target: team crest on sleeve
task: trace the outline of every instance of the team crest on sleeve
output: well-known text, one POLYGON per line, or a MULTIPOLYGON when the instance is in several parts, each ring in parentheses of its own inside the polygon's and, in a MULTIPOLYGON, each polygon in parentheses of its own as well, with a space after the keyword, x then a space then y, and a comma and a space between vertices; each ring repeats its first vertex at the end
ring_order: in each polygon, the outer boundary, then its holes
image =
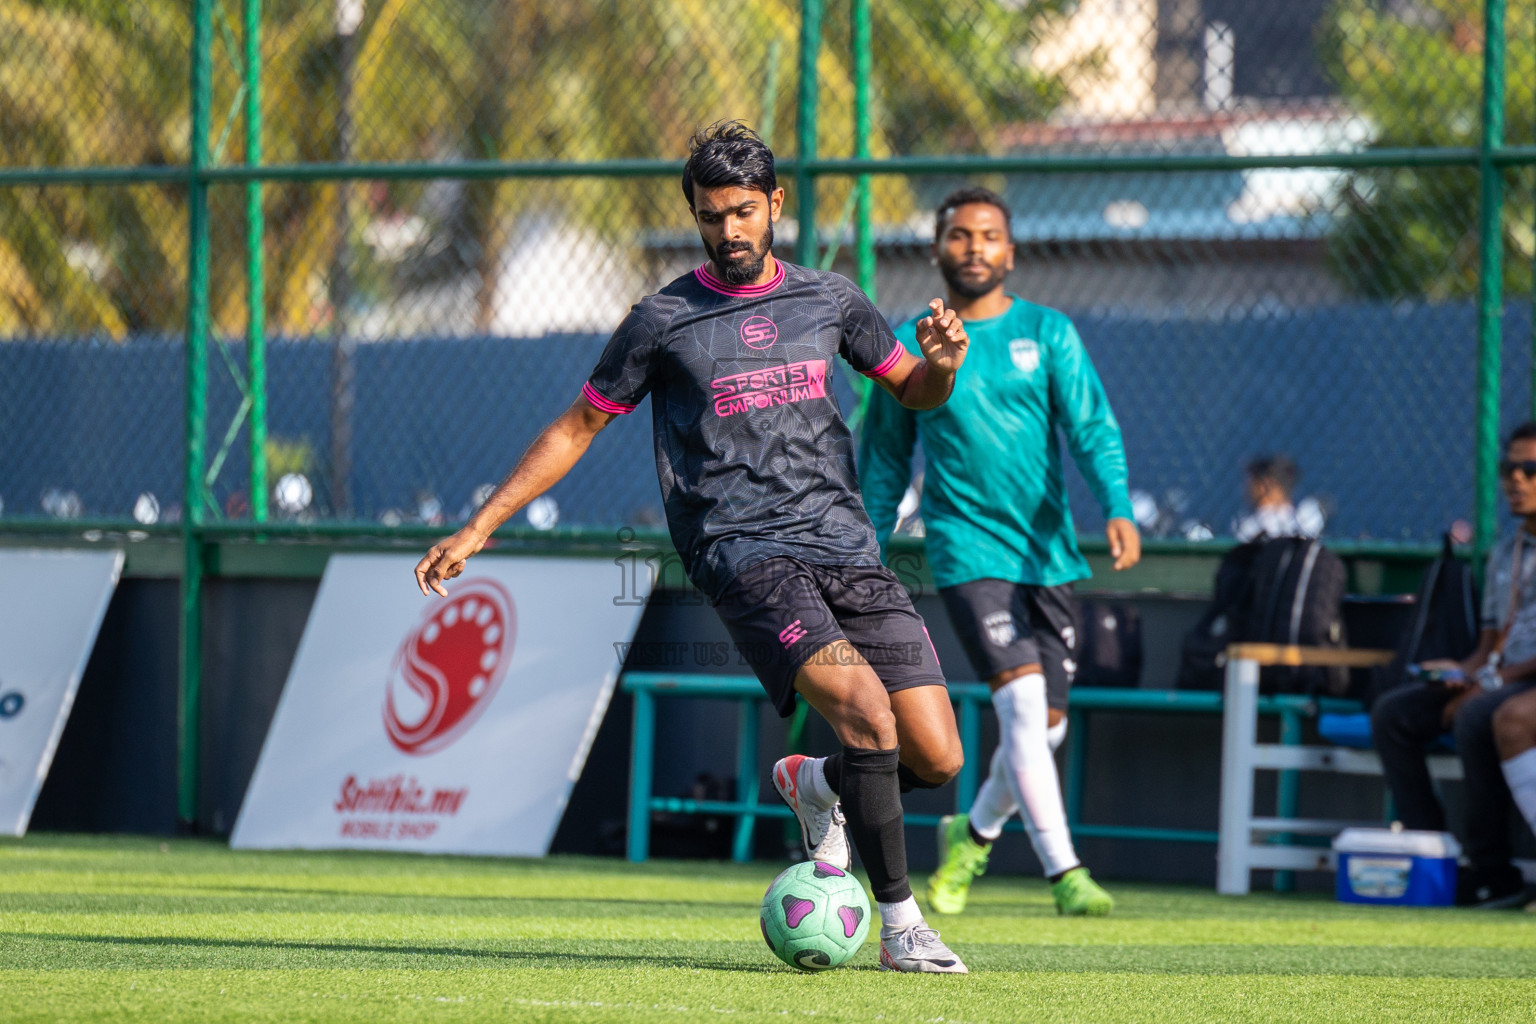
POLYGON ((1011 359, 1016 368, 1023 373, 1033 373, 1040 365, 1040 354, 1037 342, 1031 338, 1015 338, 1009 342, 1009 350, 1011 359))
POLYGON ((1006 647, 1013 643, 1017 635, 1015 623, 1012 613, 1008 611, 998 611, 990 613, 983 617, 982 624, 990 641, 998 647, 1006 647))

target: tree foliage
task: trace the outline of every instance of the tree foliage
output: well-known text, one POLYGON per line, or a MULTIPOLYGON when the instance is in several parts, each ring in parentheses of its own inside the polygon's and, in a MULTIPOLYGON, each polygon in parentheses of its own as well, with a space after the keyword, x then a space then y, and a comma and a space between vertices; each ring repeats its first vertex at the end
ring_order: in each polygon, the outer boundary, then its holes
MULTIPOLYGON (((776 150, 792 153, 801 0, 370 0, 354 40, 348 94, 354 130, 345 151, 338 137, 343 62, 333 2, 265 0, 262 12, 262 154, 268 163, 484 159, 562 161, 681 156, 692 129, 727 116, 773 126, 776 150)), ((551 216, 579 224, 616 247, 691 227, 673 181, 574 179, 564 182, 276 184, 265 187, 268 328, 279 335, 322 332, 335 323, 330 279, 342 256, 356 282, 353 301, 363 304, 431 275, 476 281, 477 324, 484 327, 506 241, 521 218, 551 216), (425 226, 405 257, 379 258, 362 239, 367 227, 394 219, 425 226)), ((0 164, 11 166, 183 165, 188 161, 190 4, 168 0, 0 0, 0 164)), ((186 188, 171 186, 0 188, 0 337, 180 332, 185 321, 186 188)), ((983 151, 993 147, 1001 125, 1045 116, 1064 96, 1063 81, 1030 70, 1022 52, 1070 6, 1070 0, 892 0, 874 4, 876 122, 873 153, 983 151)), ((214 247, 212 292, 215 329, 232 335, 245 329, 244 187, 232 183, 210 189, 214 247)), ((239 2, 220 0, 214 6, 213 140, 216 164, 245 161, 239 2)), ((853 83, 845 4, 832 3, 819 65, 821 154, 852 152, 853 83)), ((904 182, 882 177, 875 197, 881 220, 901 220, 913 203, 904 182)), ((846 184, 825 189, 824 223, 839 216, 846 184)))
MULTIPOLYGON (((1344 99, 1373 125, 1373 147, 1477 147, 1481 141, 1484 0, 1417 0, 1413 3, 1383 3, 1378 0, 1338 0, 1331 17, 1333 69, 1344 99)), ((1461 298, 1476 294, 1479 266, 1478 215, 1480 200, 1478 172, 1461 168, 1386 168, 1357 171, 1346 180, 1330 249, 1331 266, 1356 294, 1373 298, 1461 298)), ((1535 111, 1532 88, 1536 83, 1536 49, 1524 42, 1536 17, 1536 0, 1508 0, 1506 139, 1510 144, 1530 144, 1535 111)), ((1530 294, 1534 211, 1529 175, 1507 174, 1503 212, 1504 284, 1507 292, 1530 294)))

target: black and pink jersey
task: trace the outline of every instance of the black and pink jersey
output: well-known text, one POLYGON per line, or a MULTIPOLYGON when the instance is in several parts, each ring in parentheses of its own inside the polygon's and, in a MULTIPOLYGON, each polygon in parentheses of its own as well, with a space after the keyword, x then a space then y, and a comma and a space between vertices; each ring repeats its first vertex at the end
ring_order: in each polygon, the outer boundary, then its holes
POLYGON ((609 342, 582 392, 594 406, 609 413, 629 413, 650 393, 658 474, 672 539, 693 582, 714 601, 739 570, 783 554, 817 565, 879 565, 879 546, 859 495, 852 439, 830 387, 836 353, 867 377, 881 377, 897 365, 905 351, 866 295, 843 276, 779 262, 775 278, 762 285, 735 288, 717 279, 705 264, 636 304, 609 342))

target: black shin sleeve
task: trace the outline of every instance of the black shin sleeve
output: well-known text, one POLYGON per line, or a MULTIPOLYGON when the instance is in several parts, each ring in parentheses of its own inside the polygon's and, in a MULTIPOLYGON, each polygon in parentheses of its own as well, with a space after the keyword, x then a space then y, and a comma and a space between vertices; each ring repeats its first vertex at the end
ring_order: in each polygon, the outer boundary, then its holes
POLYGON ((846 816, 849 835, 865 866, 876 900, 885 903, 901 902, 910 896, 898 774, 899 750, 878 750, 844 747, 842 754, 841 786, 839 792, 846 816))
POLYGON ((903 763, 898 768, 898 776, 900 791, 905 794, 915 789, 939 789, 946 783, 935 783, 924 779, 903 763))
POLYGON ((843 763, 843 755, 840 751, 826 757, 822 765, 823 774, 831 790, 835 793, 841 795, 842 789, 843 763))

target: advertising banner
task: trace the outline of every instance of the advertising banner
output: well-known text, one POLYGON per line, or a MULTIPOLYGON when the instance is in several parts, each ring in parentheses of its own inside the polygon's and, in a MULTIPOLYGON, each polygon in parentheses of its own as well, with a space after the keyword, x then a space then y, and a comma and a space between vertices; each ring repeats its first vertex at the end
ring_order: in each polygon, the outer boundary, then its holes
POLYGON ((446 584, 451 596, 422 598, 412 574, 419 555, 336 555, 330 559, 232 836, 236 848, 357 848, 449 853, 536 856, 546 853, 617 681, 620 651, 631 639, 642 609, 646 574, 621 571, 625 560, 480 556, 464 576, 446 584))
POLYGON ((0 834, 23 835, 62 734, 105 611, 120 576, 124 558, 122 551, 83 551, 16 549, 0 551, 0 834))

